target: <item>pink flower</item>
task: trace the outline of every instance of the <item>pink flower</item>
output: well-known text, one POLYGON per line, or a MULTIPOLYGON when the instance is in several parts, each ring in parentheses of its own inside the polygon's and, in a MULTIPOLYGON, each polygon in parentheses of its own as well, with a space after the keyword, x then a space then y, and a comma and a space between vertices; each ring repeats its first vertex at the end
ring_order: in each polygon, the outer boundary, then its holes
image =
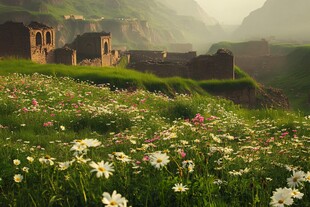
POLYGON ((37 100, 36 99, 32 99, 32 104, 33 106, 37 106, 38 104, 37 100))
POLYGON ((184 150, 180 150, 179 153, 181 157, 181 158, 185 158, 186 156, 186 152, 185 154, 184 150))
POLYGON ((47 122, 42 125, 45 127, 49 127, 53 126, 53 123, 51 122, 47 122))
POLYGON ((159 136, 155 136, 155 137, 151 139, 145 140, 146 143, 150 143, 160 139, 160 137, 159 136))
POLYGON ((28 110, 25 106, 22 110, 24 112, 28 112, 28 110))
POLYGON ((145 155, 142 160, 145 161, 149 161, 149 156, 145 155))
POLYGON ((192 120, 192 122, 197 123, 195 122, 202 123, 204 122, 204 117, 200 114, 199 113, 197 114, 196 115, 192 120))

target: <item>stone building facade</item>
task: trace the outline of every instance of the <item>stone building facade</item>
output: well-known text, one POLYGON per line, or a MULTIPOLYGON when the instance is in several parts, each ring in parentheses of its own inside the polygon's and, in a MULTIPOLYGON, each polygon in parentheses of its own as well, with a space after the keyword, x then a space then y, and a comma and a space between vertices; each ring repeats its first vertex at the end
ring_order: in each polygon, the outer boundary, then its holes
POLYGON ((64 48, 59 48, 54 51, 54 62, 58 64, 71 65, 77 65, 76 52, 76 50, 71 49, 67 47, 62 47, 64 48))
POLYGON ((190 77, 192 79, 199 80, 220 79, 234 79, 234 57, 232 53, 228 50, 219 49, 216 54, 212 55, 202 55, 197 57, 193 59, 189 62, 188 66, 191 72, 190 77))
POLYGON ((53 62, 53 52, 52 52, 55 48, 55 33, 54 29, 45 25, 36 22, 32 22, 27 26, 22 23, 6 22, 0 26, 0 56, 7 57, 11 56, 12 57, 30 59, 35 62, 40 63, 46 63, 53 62))
POLYGON ((103 32, 99 33, 100 32, 96 32, 92 33, 85 33, 82 35, 78 35, 77 37, 72 43, 67 46, 77 51, 76 53, 77 55, 77 61, 79 62, 85 59, 95 59, 100 58, 101 60, 101 65, 104 66, 109 66, 113 65, 113 61, 111 45, 112 43, 111 39, 111 35, 112 34, 103 32))

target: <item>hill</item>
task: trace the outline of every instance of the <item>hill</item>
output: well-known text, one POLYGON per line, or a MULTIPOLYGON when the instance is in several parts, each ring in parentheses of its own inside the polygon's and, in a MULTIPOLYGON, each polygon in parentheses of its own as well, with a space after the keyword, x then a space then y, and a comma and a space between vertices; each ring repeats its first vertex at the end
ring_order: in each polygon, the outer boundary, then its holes
MULTIPOLYGON (((158 47, 170 42, 205 42, 205 35, 212 34, 209 28, 204 23, 215 21, 207 16, 194 0, 188 1, 188 5, 192 6, 187 14, 181 13, 172 7, 158 0, 150 0, 146 1, 138 0, 51 0, 40 1, 34 0, 16 0, 12 1, 0 0, 0 22, 11 20, 28 22, 32 20, 37 20, 55 27, 58 31, 58 34, 62 44, 71 42, 76 35, 84 32, 105 30, 123 34, 124 35, 115 35, 115 42, 121 44, 138 42, 136 41, 140 39, 145 48, 148 45, 154 45, 158 47), (84 16, 85 20, 73 21, 64 21, 63 15, 71 15, 71 14, 84 16)), ((207 40, 209 41, 217 36, 214 35, 207 40)), ((133 44, 129 45, 138 48, 133 44)))
MULTIPOLYGON (((310 69, 310 45, 278 44, 270 44, 270 55, 277 57, 286 57, 284 58, 280 58, 286 61, 282 64, 275 64, 273 68, 269 70, 256 71, 256 80, 261 83, 265 84, 267 86, 278 88, 283 90, 288 97, 293 108, 297 110, 301 110, 309 115, 310 111, 310 104, 309 100, 310 96, 310 69)), ((238 52, 239 50, 243 51, 247 49, 247 42, 221 42, 216 44, 212 45, 208 53, 215 51, 220 48, 226 48, 234 52, 234 51, 238 52)))
POLYGON ((110 202, 112 206, 146 206, 150 207, 193 206, 219 206, 223 207, 256 206, 268 206, 272 200, 277 207, 279 203, 275 198, 284 186, 290 197, 298 180, 298 187, 294 191, 301 197, 290 200, 296 206, 310 206, 310 200, 310 165, 309 161, 310 145, 310 118, 280 110, 245 110, 227 101, 206 96, 178 95, 172 99, 166 96, 141 90, 131 92, 118 90, 111 91, 106 87, 84 82, 77 82, 68 77, 59 77, 36 74, 31 75, 13 74, 0 77, 0 161, 1 187, 0 206, 101 206, 110 202), (112 192, 114 200, 110 201, 112 192))
POLYGON ((267 0, 263 7, 256 10, 252 12, 243 20, 242 24, 239 28, 235 33, 235 37, 245 40, 266 38, 269 39, 275 39, 279 41, 283 40, 290 41, 309 41, 309 36, 310 30, 308 26, 310 23, 310 16, 309 12, 310 6, 310 1, 306 0, 298 0, 294 1, 288 0, 267 0))

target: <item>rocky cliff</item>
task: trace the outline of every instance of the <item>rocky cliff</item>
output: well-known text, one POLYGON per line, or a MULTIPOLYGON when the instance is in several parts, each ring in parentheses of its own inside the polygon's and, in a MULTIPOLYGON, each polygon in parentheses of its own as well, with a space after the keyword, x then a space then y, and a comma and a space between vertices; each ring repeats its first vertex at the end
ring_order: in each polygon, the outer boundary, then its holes
POLYGON ((223 32, 219 26, 212 25, 215 20, 204 13, 194 0, 183 0, 189 9, 184 11, 176 8, 162 0, 59 0, 0 0, 0 23, 10 20, 15 21, 20 21, 27 23, 33 20, 47 24, 56 28, 57 34, 58 46, 71 42, 76 35, 86 32, 97 31, 106 31, 112 33, 114 43, 129 45, 133 48, 145 48, 149 47, 156 48, 169 43, 190 42, 196 44, 203 42, 210 42, 218 38, 223 32), (64 20, 64 15, 82 15, 86 20, 64 20))

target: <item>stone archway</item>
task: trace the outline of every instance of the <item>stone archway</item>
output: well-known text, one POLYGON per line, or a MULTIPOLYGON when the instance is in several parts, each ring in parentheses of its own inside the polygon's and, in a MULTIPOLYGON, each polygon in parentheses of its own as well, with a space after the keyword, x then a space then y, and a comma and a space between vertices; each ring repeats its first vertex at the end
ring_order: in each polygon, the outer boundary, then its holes
POLYGON ((50 32, 46 32, 46 44, 52 44, 52 40, 51 33, 50 32))
POLYGON ((108 44, 106 41, 104 44, 104 54, 107 55, 109 53, 109 49, 108 44))
POLYGON ((36 35, 36 46, 38 46, 42 45, 42 36, 40 32, 37 32, 36 35))

